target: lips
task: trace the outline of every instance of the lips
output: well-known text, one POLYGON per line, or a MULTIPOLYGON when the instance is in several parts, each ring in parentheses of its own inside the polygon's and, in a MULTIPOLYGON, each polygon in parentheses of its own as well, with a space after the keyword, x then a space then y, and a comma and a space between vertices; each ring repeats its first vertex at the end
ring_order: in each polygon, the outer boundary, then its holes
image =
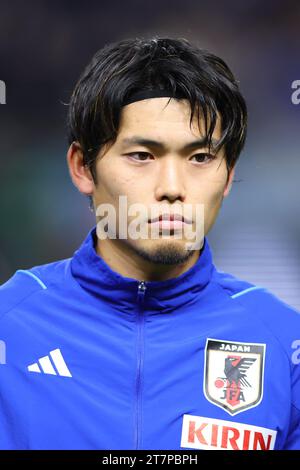
POLYGON ((152 223, 163 221, 178 221, 183 222, 189 224, 193 223, 192 222, 190 219, 186 218, 179 214, 170 214, 164 213, 166 214, 163 214, 150 220, 149 222, 152 223))

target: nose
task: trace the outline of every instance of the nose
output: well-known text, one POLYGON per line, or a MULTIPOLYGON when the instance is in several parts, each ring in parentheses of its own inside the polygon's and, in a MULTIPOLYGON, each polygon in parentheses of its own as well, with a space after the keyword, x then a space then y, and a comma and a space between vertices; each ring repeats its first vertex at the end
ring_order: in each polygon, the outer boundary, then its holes
POLYGON ((186 196, 186 192, 185 188, 184 181, 183 169, 181 164, 182 162, 178 161, 176 157, 172 156, 166 156, 161 159, 158 173, 157 177, 157 181, 155 193, 156 200, 161 201, 159 200, 167 199, 173 201, 179 199, 184 202, 186 196))

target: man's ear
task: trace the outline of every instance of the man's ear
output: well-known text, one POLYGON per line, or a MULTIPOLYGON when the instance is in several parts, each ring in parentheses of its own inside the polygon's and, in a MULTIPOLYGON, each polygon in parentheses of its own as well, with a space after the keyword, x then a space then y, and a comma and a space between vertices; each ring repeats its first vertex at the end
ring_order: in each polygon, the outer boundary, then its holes
POLYGON ((229 172, 227 180, 226 186, 223 193, 223 197, 227 197, 228 196, 231 189, 235 172, 235 167, 233 167, 229 172))
POLYGON ((93 178, 89 169, 84 163, 83 152, 81 147, 78 142, 72 142, 68 150, 67 155, 67 162, 69 170, 70 175, 73 183, 78 190, 83 194, 87 195, 91 195, 94 190, 94 183, 93 178))

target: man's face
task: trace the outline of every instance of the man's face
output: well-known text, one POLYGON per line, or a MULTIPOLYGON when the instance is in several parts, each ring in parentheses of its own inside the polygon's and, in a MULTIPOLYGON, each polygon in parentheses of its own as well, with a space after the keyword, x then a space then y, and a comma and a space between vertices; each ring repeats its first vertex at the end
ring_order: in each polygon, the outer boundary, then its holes
MULTIPOLYGON (((203 203, 204 211, 204 236, 208 233, 216 218, 224 196, 228 193, 227 172, 223 149, 216 156, 212 150, 210 159, 208 147, 184 149, 187 144, 204 137, 204 123, 200 122, 200 133, 196 116, 190 129, 190 107, 188 101, 184 100, 179 101, 167 98, 155 98, 135 102, 126 106, 122 110, 120 125, 117 139, 113 145, 100 151, 96 163, 97 185, 94 189, 93 196, 96 213, 98 206, 105 203, 114 206, 118 221, 119 215, 119 196, 127 196, 127 208, 138 202, 148 209, 148 215, 143 222, 149 229, 149 237, 145 239, 133 239, 129 237, 114 242, 123 244, 149 261, 166 264, 178 264, 188 259, 193 253, 185 248, 188 241, 181 227, 182 237, 175 239, 171 223, 167 235, 163 228, 159 228, 159 237, 154 238, 150 236, 151 211, 154 206, 156 216, 166 212, 166 206, 171 214, 178 213, 178 208, 184 209, 187 204, 193 208, 191 228, 196 231, 196 206, 203 203), (161 142, 161 146, 129 143, 128 139, 135 137, 161 142)), ((222 134, 219 120, 212 138, 218 140, 222 134)), ((128 226, 135 216, 128 216, 128 226)), ((117 235, 119 229, 117 223, 117 235)))

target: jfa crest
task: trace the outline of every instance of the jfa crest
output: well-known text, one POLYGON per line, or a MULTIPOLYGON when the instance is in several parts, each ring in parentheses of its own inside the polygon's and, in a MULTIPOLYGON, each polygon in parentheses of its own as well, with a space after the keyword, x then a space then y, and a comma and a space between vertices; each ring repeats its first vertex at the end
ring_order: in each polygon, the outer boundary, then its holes
POLYGON ((265 344, 235 342, 208 338, 205 351, 204 386, 204 393, 207 399, 212 403, 222 408, 231 415, 236 414, 256 406, 261 402, 263 394, 263 380, 264 372, 265 344))

